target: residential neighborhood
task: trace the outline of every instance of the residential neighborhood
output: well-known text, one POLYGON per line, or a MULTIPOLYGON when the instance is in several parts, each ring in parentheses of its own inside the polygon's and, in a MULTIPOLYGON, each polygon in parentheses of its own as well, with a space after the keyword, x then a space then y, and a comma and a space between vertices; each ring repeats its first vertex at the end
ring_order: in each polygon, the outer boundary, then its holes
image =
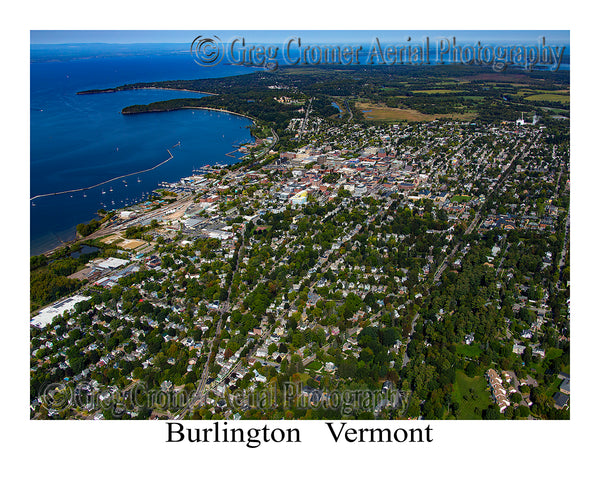
POLYGON ((543 124, 505 122, 496 125, 454 120, 375 125, 333 123, 306 115, 303 121, 290 121, 289 129, 302 137, 303 146, 293 151, 270 151, 277 139, 272 136, 244 148, 250 160, 234 167, 212 166, 174 183, 166 183, 147 201, 106 215, 102 227, 73 246, 62 247, 50 258, 32 257, 44 268, 62 268, 71 292, 31 313, 31 418, 198 418, 227 419, 250 418, 568 418, 570 386, 569 369, 569 143, 557 143, 543 124), (362 408, 355 392, 372 392, 388 396, 362 408), (333 400, 341 392, 348 392, 347 409, 336 408, 333 400), (84 247, 87 254, 72 257, 84 247))

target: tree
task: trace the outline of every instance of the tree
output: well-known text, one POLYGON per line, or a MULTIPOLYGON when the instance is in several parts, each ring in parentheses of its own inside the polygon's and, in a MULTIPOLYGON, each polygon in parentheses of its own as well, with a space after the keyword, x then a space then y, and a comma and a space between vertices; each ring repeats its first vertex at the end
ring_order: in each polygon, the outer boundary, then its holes
POLYGON ((523 362, 528 366, 531 364, 532 360, 532 351, 531 347, 527 346, 525 349, 525 350, 522 357, 523 358, 523 362))
POLYGON ((516 416, 522 418, 526 418, 530 415, 530 411, 528 407, 523 405, 520 405, 516 410, 516 416))
POLYGON ((472 361, 469 361, 465 369, 465 373, 470 377, 475 377, 478 373, 479 369, 476 363, 472 361))
POLYGON ((498 405, 492 405, 485 410, 484 415, 484 419, 487 420, 497 420, 501 418, 501 416, 498 405))

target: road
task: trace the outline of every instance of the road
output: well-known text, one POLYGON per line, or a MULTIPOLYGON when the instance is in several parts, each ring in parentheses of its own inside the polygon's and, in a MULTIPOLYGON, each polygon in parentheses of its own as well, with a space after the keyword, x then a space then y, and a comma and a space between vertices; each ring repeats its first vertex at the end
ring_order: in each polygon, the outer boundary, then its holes
POLYGON ((349 105, 349 103, 347 99, 345 99, 344 102, 346 109, 349 114, 348 124, 349 123, 351 123, 353 118, 353 114, 352 110, 349 105))
POLYGON ((410 360, 407 354, 408 348, 411 340, 412 342, 412 337, 416 323, 417 320, 420 314, 416 313, 412 320, 411 329, 409 335, 409 340, 407 343, 404 353, 403 357, 402 368, 403 368, 408 364, 410 360))
POLYGON ((563 268, 565 264, 565 258, 567 250, 569 245, 570 223, 570 210, 565 221, 566 222, 565 227, 565 233, 564 238, 563 245, 560 258, 558 265, 559 273, 559 280, 556 284, 557 289, 560 282, 560 278, 562 277, 563 268))
MULTIPOLYGON (((200 399, 207 384, 209 371, 212 361, 212 357, 218 342, 223 323, 229 312, 229 300, 233 281, 229 285, 226 299, 223 303, 219 305, 219 310, 221 314, 219 321, 217 325, 215 335, 206 361, 204 367, 199 384, 194 394, 183 410, 176 415, 176 419, 183 419, 187 413, 196 403, 200 399)), ((238 252, 236 265, 232 272, 232 279, 238 269, 240 260, 244 246, 245 237, 242 233, 242 242, 238 252)))
POLYGON ((310 113, 312 107, 312 103, 313 99, 311 98, 307 107, 306 110, 305 116, 300 127, 299 132, 299 140, 302 140, 302 138, 305 132, 308 125, 308 121, 310 113))

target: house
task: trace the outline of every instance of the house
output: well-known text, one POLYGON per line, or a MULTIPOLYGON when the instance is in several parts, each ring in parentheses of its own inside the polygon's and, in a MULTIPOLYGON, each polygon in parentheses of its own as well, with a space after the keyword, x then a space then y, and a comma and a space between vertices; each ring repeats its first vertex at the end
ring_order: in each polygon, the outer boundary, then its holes
POLYGON ((538 346, 537 346, 532 349, 532 354, 539 357, 544 358, 545 356, 545 350, 541 348, 538 346))
POLYGON ((560 392, 564 393, 562 394, 570 395, 570 378, 565 378, 562 382, 560 386, 560 392))
POLYGON ((569 396, 561 392, 557 392, 553 397, 554 402, 554 406, 556 409, 560 409, 562 410, 567 405, 569 398, 569 396))
POLYGON ((503 388, 501 379, 497 372, 493 369, 489 369, 486 373, 487 378, 490 385, 492 395, 494 400, 498 405, 500 409, 500 413, 503 413, 504 411, 510 404, 506 396, 506 390, 503 388))

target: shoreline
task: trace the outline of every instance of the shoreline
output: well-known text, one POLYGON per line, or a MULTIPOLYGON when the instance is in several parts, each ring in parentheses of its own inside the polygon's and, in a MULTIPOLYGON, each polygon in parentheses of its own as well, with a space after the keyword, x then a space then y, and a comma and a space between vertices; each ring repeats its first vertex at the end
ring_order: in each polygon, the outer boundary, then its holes
POLYGON ((140 88, 130 89, 133 90, 146 90, 144 89, 153 90, 159 90, 178 91, 194 93, 203 94, 205 95, 216 96, 220 94, 195 90, 185 89, 172 88, 166 87, 142 87, 144 88, 140 88))
POLYGON ((196 110, 204 110, 225 113, 242 117, 252 121, 253 124, 256 125, 256 119, 247 115, 232 111, 210 107, 202 107, 183 106, 174 108, 166 109, 158 109, 148 110, 140 112, 125 112, 121 111, 121 115, 138 115, 148 113, 156 113, 169 112, 188 109, 196 110))
MULTIPOLYGON (((149 87, 122 88, 118 87, 105 89, 82 91, 75 93, 78 95, 88 95, 106 93, 114 93, 122 91, 145 90, 158 90, 177 91, 201 94, 209 96, 217 96, 220 94, 195 90, 166 87, 161 87, 147 86, 149 87)), ((256 124, 256 119, 247 115, 228 110, 211 107, 188 107, 184 106, 171 109, 157 110, 149 110, 142 112, 120 112, 124 115, 133 115, 145 113, 154 113, 167 112, 188 109, 194 109, 214 111, 240 116, 251 120, 255 126, 256 124)))
POLYGON ((185 92, 194 93, 213 96, 220 95, 215 93, 201 91, 188 89, 184 89, 165 87, 159 87, 149 86, 147 87, 140 87, 124 88, 118 87, 102 89, 95 89, 87 90, 76 92, 76 95, 90 95, 106 93, 115 93, 124 91, 145 90, 159 90, 178 91, 185 92))
MULTIPOLYGON (((75 234, 75 238, 67 240, 59 240, 61 243, 49 249, 44 250, 34 255, 31 252, 31 242, 30 245, 30 257, 39 255, 50 256, 60 249, 65 247, 69 247, 79 241, 84 240, 88 237, 80 238, 76 232, 75 234)), ((111 182, 117 179, 156 169, 157 168, 171 160, 173 156, 169 149, 167 149, 171 157, 148 169, 114 178, 91 187, 82 188, 76 190, 79 191, 87 190, 94 188, 103 184, 111 182)), ((59 195, 59 194, 68 193, 68 191, 62 192, 39 195, 35 198, 59 195)), ((113 210, 115 211, 137 205, 137 203, 131 203, 113 210)), ((236 160, 239 160, 229 165, 235 165, 243 161, 243 156, 236 160)), ((254 122, 251 118, 241 114, 237 114, 234 112, 225 112, 248 118, 254 122)), ((185 107, 188 108, 194 108, 203 109, 206 107, 185 107)), ((228 153, 224 155, 231 157, 228 153)), ((213 109, 217 111, 222 111, 217 109, 213 109)))

